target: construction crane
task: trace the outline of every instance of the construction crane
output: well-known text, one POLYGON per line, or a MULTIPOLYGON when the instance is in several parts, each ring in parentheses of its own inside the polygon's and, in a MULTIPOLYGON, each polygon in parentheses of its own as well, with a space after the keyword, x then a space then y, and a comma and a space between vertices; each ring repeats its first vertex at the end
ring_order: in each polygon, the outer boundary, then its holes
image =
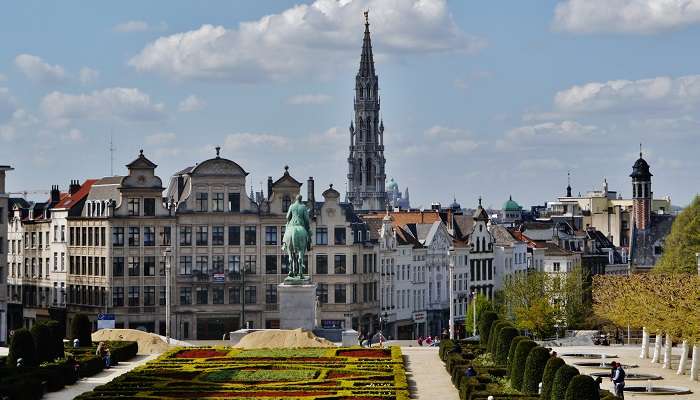
POLYGON ((21 195, 26 199, 28 195, 39 195, 37 194, 49 195, 50 193, 49 191, 43 190, 24 190, 26 191, 18 192, 10 192, 7 194, 12 195, 21 195))

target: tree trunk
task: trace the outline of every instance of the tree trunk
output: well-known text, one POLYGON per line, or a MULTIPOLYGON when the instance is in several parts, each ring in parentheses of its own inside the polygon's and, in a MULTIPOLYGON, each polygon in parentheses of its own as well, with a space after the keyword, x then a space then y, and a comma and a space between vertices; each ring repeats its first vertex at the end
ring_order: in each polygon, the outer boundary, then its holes
POLYGON ((687 359, 688 349, 688 342, 689 341, 685 340, 682 343, 682 351, 677 372, 677 375, 681 375, 685 374, 686 370, 687 359))
POLYGON ((655 337, 655 342, 653 354, 652 358, 651 363, 658 363, 659 361, 661 351, 662 339, 662 333, 661 331, 657 331, 655 337))
POLYGON ((700 346, 696 343, 694 343, 693 348, 691 364, 690 375, 690 380, 698 380, 698 371, 700 367, 700 346))
POLYGON ((649 344, 649 332, 645 326, 643 329, 642 343, 641 346, 641 351, 640 358, 643 359, 647 359, 649 356, 648 352, 649 344))
POLYGON ((666 333, 666 336, 664 350, 664 362, 662 368, 665 369, 669 369, 671 368, 672 360, 671 362, 672 354, 672 341, 671 337, 669 333, 666 333))

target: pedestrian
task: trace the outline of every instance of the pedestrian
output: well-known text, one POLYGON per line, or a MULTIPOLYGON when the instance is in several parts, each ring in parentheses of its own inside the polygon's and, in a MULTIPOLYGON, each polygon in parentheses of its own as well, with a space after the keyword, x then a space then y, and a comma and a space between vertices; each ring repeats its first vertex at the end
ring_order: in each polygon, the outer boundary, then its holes
POLYGON ((417 342, 419 346, 422 346, 423 344, 423 340, 424 340, 422 335, 418 337, 417 342))
POLYGON ((465 376, 468 377, 473 377, 477 376, 477 374, 474 368, 470 365, 465 372, 465 376))
POLYGON ((80 347, 80 342, 78 338, 75 338, 73 341, 73 348, 77 348, 76 349, 80 347))
POLYGON ((551 354, 551 358, 556 358, 558 354, 556 351, 552 351, 551 354))
POLYGON ((616 368, 612 379, 614 386, 614 393, 619 399, 624 400, 624 396, 625 378, 626 374, 620 363, 616 363, 616 368))
POLYGON ((442 339, 448 339, 449 337, 449 333, 447 329, 443 329, 442 334, 442 339))
POLYGON ((104 343, 106 342, 100 342, 96 350, 96 356, 100 357, 105 365, 105 368, 109 368, 111 364, 111 355, 108 346, 104 343))

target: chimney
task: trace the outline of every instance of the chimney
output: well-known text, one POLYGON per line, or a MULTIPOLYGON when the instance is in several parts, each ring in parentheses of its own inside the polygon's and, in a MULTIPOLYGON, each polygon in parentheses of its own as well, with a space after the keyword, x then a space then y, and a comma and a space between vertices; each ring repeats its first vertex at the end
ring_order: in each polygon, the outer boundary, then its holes
POLYGON ((307 202, 309 206, 310 210, 310 217, 313 218, 315 217, 315 194, 314 181, 313 177, 309 177, 307 183, 307 202))
POLYGON ((267 183, 267 189, 268 199, 270 199, 272 194, 272 191, 273 181, 271 176, 268 176, 267 183))
POLYGON ((69 194, 72 195, 76 193, 81 187, 81 186, 78 180, 71 180, 71 182, 69 188, 69 194))
POLYGON ((51 199, 51 203, 57 203, 60 199, 60 195, 59 186, 57 185, 52 185, 50 195, 51 199))

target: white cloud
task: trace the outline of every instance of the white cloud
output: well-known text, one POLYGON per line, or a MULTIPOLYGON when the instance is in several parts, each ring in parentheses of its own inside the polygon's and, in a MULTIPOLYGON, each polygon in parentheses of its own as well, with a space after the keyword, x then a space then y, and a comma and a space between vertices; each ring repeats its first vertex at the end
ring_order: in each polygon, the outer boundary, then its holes
POLYGON ((99 71, 92 69, 88 67, 82 67, 79 73, 79 78, 81 83, 84 84, 89 84, 95 82, 99 77, 99 71))
POLYGON ((437 144, 442 150, 458 153, 474 151, 480 144, 472 138, 472 134, 467 130, 458 128, 453 128, 436 125, 425 131, 425 136, 431 140, 433 144, 437 144))
POLYGON ((10 93, 9 89, 0 86, 0 122, 2 122, 8 118, 14 113, 17 108, 17 101, 15 97, 10 93))
POLYGON ((82 141, 83 137, 82 132, 78 129, 74 129, 76 128, 70 130, 65 134, 61 137, 66 141, 70 141, 75 142, 82 141))
POLYGON ((156 72, 174 79, 215 79, 242 82, 283 79, 304 74, 328 75, 334 72, 337 66, 356 62, 360 50, 363 27, 362 12, 370 8, 371 29, 375 34, 374 50, 378 58, 393 54, 446 52, 471 53, 484 46, 484 40, 467 34, 455 23, 444 0, 367 0, 345 1, 317 0, 309 5, 297 5, 278 14, 267 15, 256 21, 244 22, 234 29, 221 26, 204 25, 195 30, 162 37, 149 44, 128 63, 140 71, 156 72))
POLYGON ((176 137, 175 133, 169 132, 161 132, 163 133, 158 133, 150 135, 145 137, 146 144, 151 145, 159 145, 175 141, 176 137))
POLYGON ((167 25, 164 21, 154 26, 144 21, 138 20, 131 20, 118 24, 114 27, 114 31, 122 33, 143 32, 155 30, 162 31, 167 29, 167 25))
POLYGON ((661 31, 675 29, 692 24, 700 23, 700 0, 566 0, 556 5, 554 20, 554 28, 577 33, 618 33, 649 34, 661 31))
POLYGON ((666 77, 657 77, 649 79, 631 80, 619 80, 604 82, 592 82, 579 86, 575 86, 557 93, 554 99, 555 107, 560 111, 570 113, 612 111, 635 111, 652 109, 656 110, 665 109, 689 108, 700 103, 700 75, 689 75, 676 78, 666 77))
POLYGON ((36 124, 39 120, 37 118, 23 109, 16 109, 12 114, 11 118, 4 124, 0 123, 0 139, 7 141, 9 141, 15 138, 19 129, 29 127, 36 124))
POLYGON ((88 94, 68 94, 56 91, 47 95, 42 99, 40 107, 45 116, 53 120, 88 119, 96 119, 110 117, 132 121, 142 121, 162 119, 165 115, 164 105, 160 103, 153 103, 148 95, 135 88, 124 88, 116 87, 93 92, 88 94))
POLYGON ((325 104, 331 101, 332 97, 328 95, 324 94, 304 94, 292 96, 287 99, 287 103, 293 105, 316 105, 325 104))
POLYGON ((191 112, 199 110, 203 108, 206 104, 205 102, 195 95, 190 95, 179 103, 178 110, 182 112, 191 112))
POLYGON ((503 149, 517 148, 522 145, 556 145, 576 143, 585 143, 599 133, 599 128, 592 125, 583 125, 575 121, 564 121, 559 123, 549 122, 534 125, 530 125, 514 128, 508 131, 503 139, 497 141, 497 147, 503 149))
POLYGON ((40 58, 40 57, 28 54, 20 54, 15 59, 15 66, 28 78, 34 82, 41 83, 58 83, 64 81, 66 78, 66 74, 64 68, 59 65, 50 65, 40 58))
POLYGON ((257 147, 263 147, 267 150, 274 149, 280 149, 285 148, 290 144, 287 138, 282 136, 263 133, 246 133, 239 133, 229 134, 225 137, 223 147, 227 151, 234 152, 243 149, 257 147))

